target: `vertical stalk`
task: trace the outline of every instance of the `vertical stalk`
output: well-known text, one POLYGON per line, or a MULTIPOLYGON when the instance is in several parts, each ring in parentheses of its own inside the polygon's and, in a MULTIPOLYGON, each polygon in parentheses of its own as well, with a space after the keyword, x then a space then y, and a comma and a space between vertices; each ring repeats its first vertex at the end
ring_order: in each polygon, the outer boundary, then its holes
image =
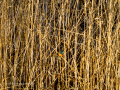
POLYGON ((75 48, 74 59, 74 63, 75 67, 74 65, 75 69, 75 90, 77 90, 77 57, 76 59, 77 55, 77 35, 78 37, 77 32, 77 28, 78 30, 77 26, 78 28, 77 23, 78 20, 77 15, 77 10, 78 0, 77 1, 75 13, 76 19, 76 27, 75 40, 75 48))

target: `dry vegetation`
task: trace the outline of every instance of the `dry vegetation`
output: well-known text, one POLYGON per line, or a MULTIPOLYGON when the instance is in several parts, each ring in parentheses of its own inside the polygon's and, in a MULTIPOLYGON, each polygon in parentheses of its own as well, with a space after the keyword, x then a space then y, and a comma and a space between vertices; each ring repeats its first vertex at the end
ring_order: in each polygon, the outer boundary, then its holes
POLYGON ((120 90, 120 0, 0 0, 0 90, 54 90, 120 90), (59 51, 64 51, 62 57, 57 58, 59 51))

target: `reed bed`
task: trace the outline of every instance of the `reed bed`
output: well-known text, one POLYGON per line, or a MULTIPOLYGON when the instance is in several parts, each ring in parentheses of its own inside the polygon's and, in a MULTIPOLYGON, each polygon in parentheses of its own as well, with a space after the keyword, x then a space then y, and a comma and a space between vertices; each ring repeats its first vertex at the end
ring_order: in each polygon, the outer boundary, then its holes
POLYGON ((120 90, 120 0, 0 0, 0 90, 120 90))

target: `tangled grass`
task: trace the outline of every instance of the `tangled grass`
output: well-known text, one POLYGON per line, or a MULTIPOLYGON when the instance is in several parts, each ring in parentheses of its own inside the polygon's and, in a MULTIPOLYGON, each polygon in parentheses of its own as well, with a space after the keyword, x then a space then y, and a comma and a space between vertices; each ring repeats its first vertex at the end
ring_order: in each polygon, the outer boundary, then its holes
POLYGON ((0 47, 0 90, 45 90, 81 90, 120 90, 120 0, 0 0, 0 47), (60 52, 63 52, 59 58, 57 58, 60 52))

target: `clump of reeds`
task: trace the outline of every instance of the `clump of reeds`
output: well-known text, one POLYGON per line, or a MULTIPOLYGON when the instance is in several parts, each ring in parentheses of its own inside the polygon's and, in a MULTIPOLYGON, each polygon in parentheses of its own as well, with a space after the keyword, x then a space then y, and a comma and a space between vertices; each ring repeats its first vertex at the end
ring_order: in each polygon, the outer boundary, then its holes
POLYGON ((29 90, 31 89, 40 90, 44 89, 53 90, 65 90, 69 89, 82 90, 108 90, 112 89, 119 90, 120 88, 120 41, 120 0, 113 1, 115 0, 45 0, 1 0, 0 3, 0 50, 0 89, 4 90, 14 89, 12 90, 25 89, 29 90))

